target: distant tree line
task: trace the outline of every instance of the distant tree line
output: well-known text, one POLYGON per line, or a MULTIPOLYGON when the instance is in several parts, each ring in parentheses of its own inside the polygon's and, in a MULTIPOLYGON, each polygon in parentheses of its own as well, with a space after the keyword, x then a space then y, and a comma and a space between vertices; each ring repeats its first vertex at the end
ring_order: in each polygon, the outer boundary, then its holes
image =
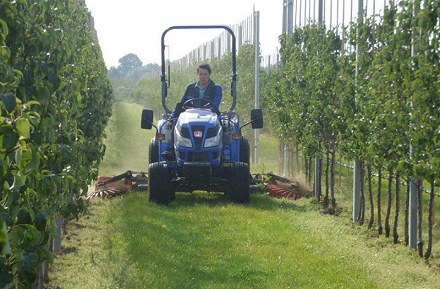
POLYGON ((152 74, 159 73, 161 67, 157 64, 150 63, 144 66, 142 62, 136 54, 130 53, 118 59, 119 64, 117 67, 113 66, 109 69, 109 77, 114 78, 139 78, 147 74, 152 74))

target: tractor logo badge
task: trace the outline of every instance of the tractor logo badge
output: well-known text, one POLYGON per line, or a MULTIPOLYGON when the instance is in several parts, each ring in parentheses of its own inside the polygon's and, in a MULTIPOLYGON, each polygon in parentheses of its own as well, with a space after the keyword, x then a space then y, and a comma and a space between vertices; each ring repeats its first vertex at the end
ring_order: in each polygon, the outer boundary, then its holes
POLYGON ((194 131, 194 137, 198 138, 202 137, 203 134, 202 131, 194 131))

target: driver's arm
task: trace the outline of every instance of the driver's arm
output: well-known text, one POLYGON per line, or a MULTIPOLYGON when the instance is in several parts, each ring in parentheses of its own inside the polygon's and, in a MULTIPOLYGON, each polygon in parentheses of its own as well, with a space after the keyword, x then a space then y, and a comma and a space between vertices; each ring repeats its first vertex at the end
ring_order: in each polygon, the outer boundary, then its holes
POLYGON ((180 114, 180 113, 184 111, 183 107, 182 107, 185 102, 190 98, 188 97, 190 93, 191 85, 188 85, 184 94, 181 99, 181 101, 177 103, 175 108, 171 115, 172 118, 177 118, 180 114))
POLYGON ((215 95, 213 99, 213 103, 212 103, 214 107, 216 107, 218 109, 221 102, 222 96, 222 88, 221 86, 216 84, 216 91, 215 95))
POLYGON ((183 112, 183 102, 178 102, 175 107, 171 115, 171 118, 176 118, 181 114, 179 113, 183 112))
POLYGON ((216 84, 216 92, 212 101, 212 111, 220 115, 219 106, 221 102, 222 96, 222 88, 221 86, 216 84))

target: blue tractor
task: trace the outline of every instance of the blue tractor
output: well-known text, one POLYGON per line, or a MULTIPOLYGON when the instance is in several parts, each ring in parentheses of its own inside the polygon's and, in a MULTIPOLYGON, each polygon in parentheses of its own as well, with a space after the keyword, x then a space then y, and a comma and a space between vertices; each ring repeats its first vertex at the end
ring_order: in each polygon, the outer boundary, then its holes
POLYGON ((162 102, 165 112, 156 127, 153 123, 153 111, 148 109, 142 110, 141 127, 146 129, 156 128, 156 135, 151 141, 149 147, 149 201, 161 204, 168 204, 175 199, 176 192, 192 192, 196 190, 202 190, 210 192, 223 192, 235 203, 248 203, 250 199, 250 187, 251 177, 249 165, 249 144, 246 138, 242 136, 241 129, 250 123, 253 129, 263 128, 263 115, 261 109, 251 109, 251 121, 242 125, 239 116, 234 110, 236 102, 236 41, 234 33, 228 26, 218 25, 212 26, 172 26, 163 32, 161 43, 161 66, 162 102), (203 101, 191 99, 182 104, 183 111, 177 119, 170 116, 172 112, 167 106, 165 100, 167 96, 167 82, 165 74, 165 45, 164 41, 166 33, 174 29, 220 29, 224 29, 230 33, 232 38, 232 77, 231 88, 232 104, 230 108, 219 114, 211 111, 209 101, 203 101))

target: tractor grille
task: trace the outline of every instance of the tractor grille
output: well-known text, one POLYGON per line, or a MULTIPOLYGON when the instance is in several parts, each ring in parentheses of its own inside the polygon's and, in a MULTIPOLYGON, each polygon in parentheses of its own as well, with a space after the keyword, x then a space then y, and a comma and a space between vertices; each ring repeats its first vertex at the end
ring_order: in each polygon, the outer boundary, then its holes
POLYGON ((206 182, 210 180, 212 175, 212 168, 209 163, 185 163, 183 167, 184 174, 185 176, 189 181, 206 183, 206 182))
POLYGON ((193 162, 204 162, 209 161, 208 153, 206 152, 190 152, 188 156, 188 161, 193 162))

